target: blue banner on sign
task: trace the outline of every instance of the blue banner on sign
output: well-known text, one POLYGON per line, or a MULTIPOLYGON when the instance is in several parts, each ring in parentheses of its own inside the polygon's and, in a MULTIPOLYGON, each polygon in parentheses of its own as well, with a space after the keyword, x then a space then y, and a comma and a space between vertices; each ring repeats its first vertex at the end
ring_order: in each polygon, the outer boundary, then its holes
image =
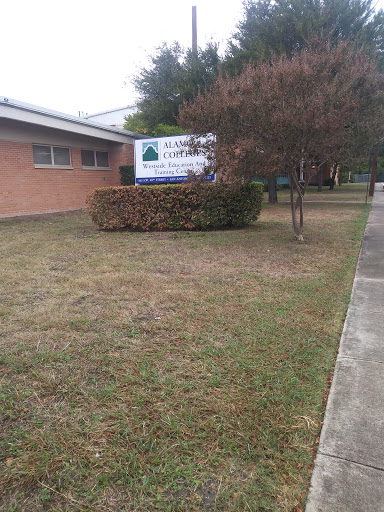
MULTIPOLYGON (((168 177, 170 176, 166 177, 156 177, 140 178, 136 178, 136 184, 153 183, 176 183, 189 181, 187 176, 176 176, 168 177)), ((204 181, 214 181, 215 177, 215 175, 213 174, 209 174, 204 177, 204 181)))

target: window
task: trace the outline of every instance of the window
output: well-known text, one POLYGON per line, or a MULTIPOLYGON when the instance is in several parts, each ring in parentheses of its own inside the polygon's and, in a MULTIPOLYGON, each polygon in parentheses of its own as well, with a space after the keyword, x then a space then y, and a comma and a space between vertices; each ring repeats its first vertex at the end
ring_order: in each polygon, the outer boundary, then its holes
POLYGON ((33 153, 34 163, 36 168, 72 168, 71 163, 71 159, 70 148, 66 147, 53 146, 43 145, 33 145, 33 153))
POLYGON ((81 150, 82 164, 83 168, 96 169, 110 169, 109 160, 109 156, 108 152, 104 151, 90 150, 81 150))

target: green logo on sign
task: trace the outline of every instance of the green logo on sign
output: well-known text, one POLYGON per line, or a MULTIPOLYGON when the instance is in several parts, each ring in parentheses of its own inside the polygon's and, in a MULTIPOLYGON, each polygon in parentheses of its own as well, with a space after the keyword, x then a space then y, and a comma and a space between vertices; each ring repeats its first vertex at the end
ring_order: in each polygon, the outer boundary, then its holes
POLYGON ((143 155, 143 161, 155 161, 159 160, 158 147, 158 143, 159 142, 155 141, 153 142, 143 143, 142 147, 143 155))

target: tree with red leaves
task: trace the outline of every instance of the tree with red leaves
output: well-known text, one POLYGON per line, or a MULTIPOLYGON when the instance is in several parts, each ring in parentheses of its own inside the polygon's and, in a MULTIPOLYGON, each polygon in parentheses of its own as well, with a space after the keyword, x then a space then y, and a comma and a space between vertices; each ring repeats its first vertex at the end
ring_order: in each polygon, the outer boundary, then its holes
POLYGON ((303 198, 310 179, 324 163, 365 161, 374 143, 383 140, 384 127, 382 122, 384 105, 383 77, 378 71, 374 59, 345 42, 334 46, 318 42, 290 58, 283 56, 273 58, 268 62, 246 66, 240 76, 230 77, 221 74, 209 92, 199 94, 194 101, 185 103, 180 109, 179 123, 197 135, 214 134, 218 142, 215 155, 211 146, 206 148, 212 160, 216 159, 217 169, 225 173, 228 179, 250 179, 258 173, 265 175, 288 171, 291 182, 291 208, 294 233, 297 240, 303 240, 303 198))

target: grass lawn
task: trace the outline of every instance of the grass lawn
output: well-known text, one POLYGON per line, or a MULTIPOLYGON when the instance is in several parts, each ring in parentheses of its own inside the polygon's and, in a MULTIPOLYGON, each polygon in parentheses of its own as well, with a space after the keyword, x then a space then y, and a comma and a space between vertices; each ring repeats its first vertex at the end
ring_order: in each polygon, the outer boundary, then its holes
MULTIPOLYGON (((354 202, 355 201, 365 203, 367 186, 367 183, 343 184, 339 187, 336 184, 333 191, 329 191, 329 186, 323 186, 323 192, 317 192, 317 186, 309 186, 306 191, 304 201, 350 201, 354 202)), ((290 201, 289 189, 283 189, 278 191, 278 201, 290 201)), ((372 202, 372 198, 368 196, 368 202, 372 202)), ((265 194, 265 200, 268 200, 268 194, 265 194)))
POLYGON ((98 232, 84 212, 0 222, 0 331, 1 345, 0 368, 0 511, 127 511, 301 511, 309 483, 316 439, 319 434, 328 386, 351 290, 356 261, 369 206, 336 204, 306 204, 305 243, 294 242, 288 204, 265 207, 259 220, 248 229, 207 233, 196 232, 162 233, 98 232))

